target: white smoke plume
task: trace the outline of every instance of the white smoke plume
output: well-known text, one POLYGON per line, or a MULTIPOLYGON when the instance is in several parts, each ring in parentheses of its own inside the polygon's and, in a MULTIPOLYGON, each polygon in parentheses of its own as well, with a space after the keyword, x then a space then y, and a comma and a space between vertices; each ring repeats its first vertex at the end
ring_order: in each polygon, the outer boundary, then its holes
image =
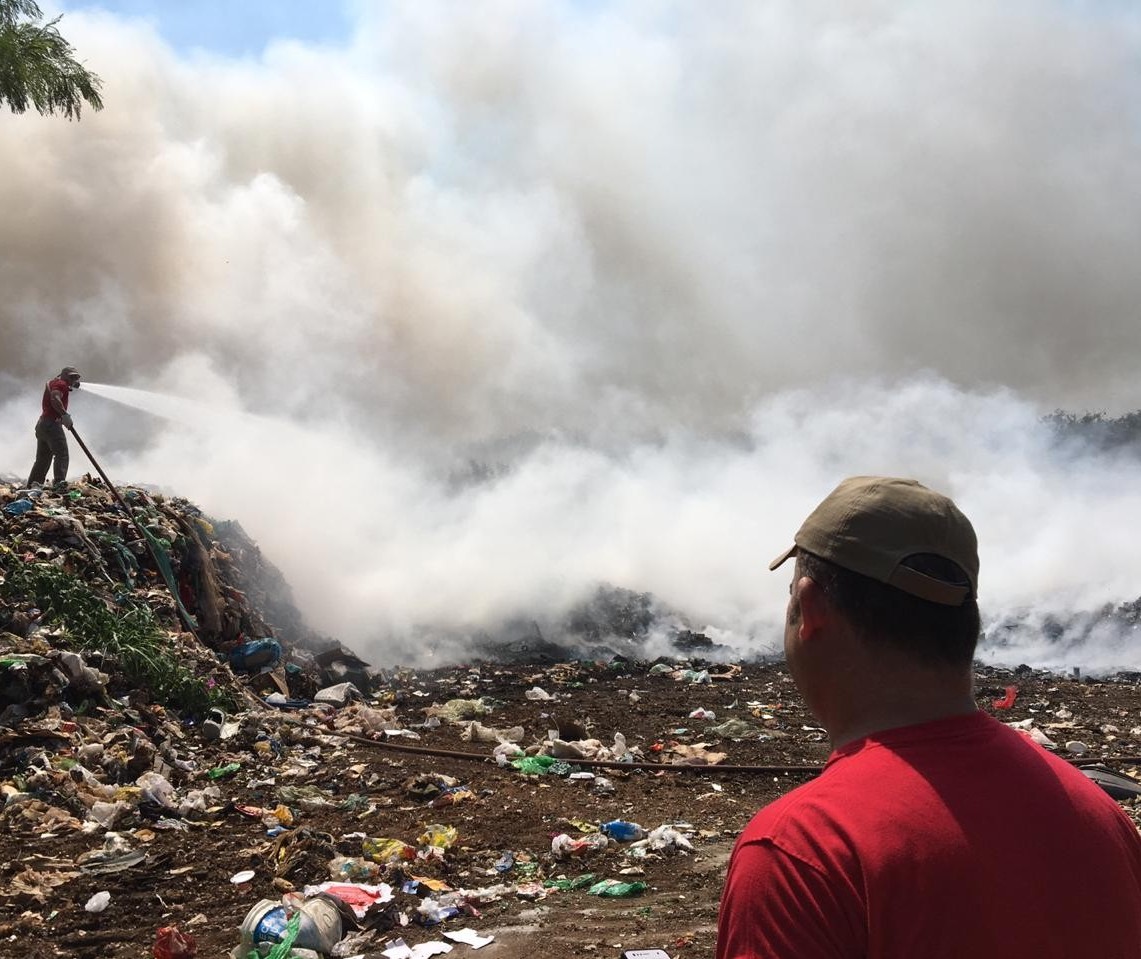
MULTIPOLYGON (((157 422, 79 393, 75 422, 118 477, 164 485, 244 524, 288 575, 315 627, 375 648, 421 623, 468 624, 571 601, 599 580, 650 591, 747 648, 776 644, 786 581, 763 570, 814 503, 848 472, 912 474, 953 494, 977 524, 983 546, 983 598, 989 611, 1090 609, 1141 594, 1141 570, 1126 518, 1141 515, 1128 463, 1052 452, 1037 417, 1055 407, 1125 410, 1141 407, 1134 362, 1141 344, 1141 149, 1135 131, 1141 17, 1128 6, 1057 3, 860 4, 433 3, 360 4, 353 39, 342 47, 273 43, 258 60, 176 54, 145 23, 73 9, 63 30, 104 82, 106 109, 75 124, 28 115, 2 118, 0 197, 0 471, 26 473, 38 391, 49 374, 70 363, 96 381, 178 394, 229 413, 157 422), (499 477, 460 488, 448 479, 469 458, 509 466, 499 477)), ((1105 643, 1065 654, 1126 664, 1130 654, 1105 643)), ((1057 646, 1003 652, 1049 661, 1057 646)))

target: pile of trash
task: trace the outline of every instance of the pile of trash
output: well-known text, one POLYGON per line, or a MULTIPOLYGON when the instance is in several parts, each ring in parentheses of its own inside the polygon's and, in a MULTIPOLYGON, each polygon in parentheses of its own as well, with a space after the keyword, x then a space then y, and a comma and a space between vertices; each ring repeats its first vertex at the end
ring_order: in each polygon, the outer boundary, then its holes
POLYGON ((209 706, 251 704, 269 690, 286 699, 312 699, 322 687, 347 682, 366 688, 374 677, 367 664, 340 645, 323 640, 305 627, 281 576, 235 522, 215 523, 189 502, 130 486, 121 490, 128 517, 115 494, 98 480, 87 477, 61 491, 0 484, 0 653, 5 657, 0 682, 0 712, 19 719, 63 697, 74 705, 86 698, 103 699, 125 691, 202 713, 209 706), (263 616, 271 608, 282 620, 271 624, 263 616), (155 661, 171 664, 164 675, 155 661))
MULTIPOLYGON (((755 807, 789 789, 825 761, 829 747, 781 665, 713 663, 696 633, 686 655, 649 661, 619 656, 527 663, 480 660, 432 670, 374 669, 349 650, 307 631, 278 574, 236 524, 215 522, 187 502, 133 487, 124 491, 131 517, 103 484, 86 479, 63 492, 0 487, 0 942, 19 942, 25 959, 105 955, 111 943, 163 959, 229 954, 234 959, 401 959, 480 949, 542 927, 543 952, 561 959, 613 943, 710 947, 720 876, 734 839, 755 807)), ((1065 754, 1101 762, 1141 748, 1134 687, 982 669, 979 705, 1065 754)), ((601 611, 633 636, 648 626, 646 596, 629 593, 601 611)), ((1096 780, 1141 818, 1141 782, 1105 769, 1096 780)))
MULTIPOLYGON (((128 509, 99 481, 86 478, 63 491, 0 486, 0 836, 29 850, 52 841, 56 854, 10 855, 0 900, 33 927, 52 920, 61 895, 78 895, 90 923, 125 914, 124 891, 154 881, 156 869, 177 877, 196 867, 166 861, 178 836, 201 838, 217 828, 263 833, 227 884, 245 903, 246 918, 234 928, 233 957, 424 956, 493 941, 471 926, 491 902, 534 903, 564 891, 606 898, 634 897, 646 891, 643 862, 693 853, 695 828, 681 821, 567 820, 544 847, 468 850, 457 825, 433 818, 410 833, 378 830, 378 775, 353 757, 354 742, 411 743, 433 736, 450 737, 521 781, 558 777, 601 798, 614 795, 615 782, 588 763, 681 762, 668 751, 651 754, 616 730, 603 739, 547 710, 568 710, 565 695, 531 684, 519 699, 541 717, 537 728, 495 722, 502 701, 472 694, 482 677, 470 669, 452 694, 421 705, 414 672, 379 673, 340 644, 321 641, 306 630, 288 600, 284 583, 236 524, 214 522, 188 502, 136 487, 121 491, 128 509), (321 828, 346 817, 368 824, 358 832, 321 828), (587 862, 616 866, 613 876, 571 868, 587 862), (286 624, 266 621, 266 608, 275 608, 286 624)), ((454 776, 430 769, 387 785, 424 815, 485 802, 485 792, 454 776)), ((154 955, 187 959, 197 954, 201 917, 152 927, 154 955)), ((543 675, 556 688, 578 686, 580 665, 554 663, 543 675)), ((681 662, 674 680, 692 685, 701 671, 681 662)))

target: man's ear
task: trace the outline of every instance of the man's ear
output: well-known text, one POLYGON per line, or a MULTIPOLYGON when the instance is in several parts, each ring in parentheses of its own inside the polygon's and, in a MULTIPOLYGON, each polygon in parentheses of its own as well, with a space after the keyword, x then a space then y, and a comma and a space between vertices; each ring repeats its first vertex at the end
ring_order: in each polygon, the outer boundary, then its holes
POLYGON ((821 586, 812 578, 805 576, 800 578, 796 586, 800 609, 799 635, 801 639, 809 639, 821 629, 831 616, 832 612, 825 593, 821 586))

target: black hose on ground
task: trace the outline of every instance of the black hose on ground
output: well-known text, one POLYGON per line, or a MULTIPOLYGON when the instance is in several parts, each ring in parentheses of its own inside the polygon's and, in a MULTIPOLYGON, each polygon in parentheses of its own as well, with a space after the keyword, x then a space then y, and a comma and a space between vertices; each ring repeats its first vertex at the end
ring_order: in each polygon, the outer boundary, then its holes
MULTIPOLYGON (((769 766, 710 764, 681 764, 638 762, 621 762, 609 760, 565 759, 570 765, 627 771, 636 770, 663 772, 721 774, 745 773, 766 775, 793 774, 814 776, 823 772, 823 766, 809 765, 777 765, 769 766)), ((398 752, 495 764, 493 756, 460 751, 412 746, 350 734, 334 733, 344 738, 370 746, 398 752)), ((1078 767, 1121 765, 1141 766, 1141 757, 1114 756, 1097 759, 1066 759, 1065 761, 1078 767)))

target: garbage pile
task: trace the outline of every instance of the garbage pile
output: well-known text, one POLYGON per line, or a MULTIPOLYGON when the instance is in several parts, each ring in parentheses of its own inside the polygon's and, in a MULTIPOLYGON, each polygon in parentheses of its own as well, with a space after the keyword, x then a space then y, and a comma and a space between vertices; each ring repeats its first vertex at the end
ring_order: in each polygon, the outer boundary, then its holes
POLYGON ((127 516, 105 484, 87 477, 63 491, 0 484, 0 652, 23 659, 6 663, 0 710, 15 710, 7 717, 22 716, 62 695, 70 702, 126 690, 200 712, 211 705, 253 703, 268 689, 286 698, 311 698, 323 686, 351 680, 364 687, 373 679, 366 663, 338 644, 325 643, 304 626, 281 577, 236 522, 214 523, 190 502, 134 487, 123 488, 122 497, 134 515, 127 516), (95 683, 89 665, 106 672, 106 683, 95 683), (267 608, 282 618, 272 625, 264 618, 267 608))
MULTIPOLYGON (((695 657, 707 648, 697 640, 684 655, 648 661, 616 655, 590 660, 467 663, 430 670, 391 668, 379 673, 341 644, 315 642, 289 605, 281 579, 236 525, 214 522, 184 501, 133 488, 127 500, 154 542, 138 531, 99 482, 85 480, 63 494, 0 484, 0 938, 0 953, 18 941, 23 959, 144 954, 169 959, 228 954, 235 959, 462 956, 496 942, 511 955, 533 950, 556 958, 667 946, 671 955, 712 956, 718 893, 733 840, 755 809, 801 782, 828 757, 829 744, 780 664, 725 664, 695 657)), ((1135 683, 1106 684, 1048 674, 979 668, 979 705, 1066 756, 1106 763, 1090 774, 1141 822, 1141 783, 1132 766, 1114 775, 1112 757, 1141 752, 1141 714, 1135 683)))

